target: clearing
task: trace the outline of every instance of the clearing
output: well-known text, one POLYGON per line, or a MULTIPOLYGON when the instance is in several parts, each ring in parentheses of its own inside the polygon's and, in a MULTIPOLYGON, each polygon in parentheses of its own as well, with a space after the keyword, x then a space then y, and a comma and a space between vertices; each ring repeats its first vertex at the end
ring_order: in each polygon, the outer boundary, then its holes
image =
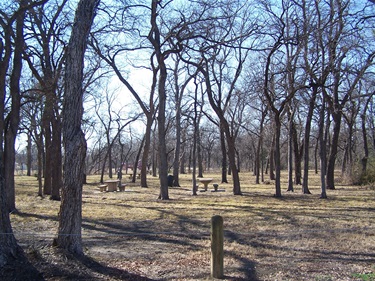
POLYGON ((36 177, 16 176, 16 205, 19 211, 11 215, 13 229, 16 237, 32 264, 41 274, 44 280, 210 280, 210 221, 212 216, 221 215, 224 220, 224 271, 226 280, 375 280, 375 192, 374 187, 347 186, 337 182, 336 190, 327 190, 328 200, 319 199, 318 175, 310 180, 311 195, 302 195, 300 186, 295 186, 295 193, 285 192, 287 184, 283 181, 283 199, 273 198, 274 185, 254 185, 255 179, 250 173, 241 173, 241 188, 244 196, 232 196, 231 184, 220 184, 220 173, 204 174, 214 179, 213 183, 219 183, 219 192, 212 192, 212 183, 207 192, 198 192, 198 196, 191 196, 191 175, 181 175, 181 187, 169 188, 170 201, 158 201, 158 179, 149 177, 149 188, 141 188, 138 184, 127 183, 125 192, 99 192, 98 176, 89 176, 83 190, 83 241, 87 258, 76 260, 62 254, 52 246, 52 241, 57 233, 59 202, 38 198, 36 177))

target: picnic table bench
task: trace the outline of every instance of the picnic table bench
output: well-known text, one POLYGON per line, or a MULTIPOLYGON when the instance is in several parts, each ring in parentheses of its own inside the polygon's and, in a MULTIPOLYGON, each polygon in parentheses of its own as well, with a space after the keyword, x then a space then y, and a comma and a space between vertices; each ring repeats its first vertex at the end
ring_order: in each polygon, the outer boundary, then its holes
POLYGON ((100 185, 98 186, 101 192, 102 192, 106 191, 107 187, 107 185, 105 184, 100 185))

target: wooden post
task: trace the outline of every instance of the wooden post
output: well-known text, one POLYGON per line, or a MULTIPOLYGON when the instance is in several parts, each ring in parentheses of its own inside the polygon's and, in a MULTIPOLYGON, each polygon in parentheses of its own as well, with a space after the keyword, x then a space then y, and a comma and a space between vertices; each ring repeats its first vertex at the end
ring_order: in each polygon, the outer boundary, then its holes
POLYGON ((213 216, 211 219, 211 277, 220 279, 224 277, 223 271, 223 219, 222 217, 217 215, 218 216, 213 216))

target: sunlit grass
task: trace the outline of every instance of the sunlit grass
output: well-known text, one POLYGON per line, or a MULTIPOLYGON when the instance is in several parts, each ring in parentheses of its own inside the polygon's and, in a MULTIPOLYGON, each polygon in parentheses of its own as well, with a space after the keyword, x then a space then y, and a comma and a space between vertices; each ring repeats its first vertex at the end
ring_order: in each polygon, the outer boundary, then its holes
MULTIPOLYGON (((338 273, 333 274, 335 266, 347 267, 345 273, 347 277, 361 271, 350 267, 351 263, 367 270, 366 263, 375 251, 374 235, 375 217, 372 213, 375 209, 375 191, 370 188, 337 184, 337 190, 327 190, 328 199, 320 199, 319 177, 311 172, 310 189, 311 195, 302 195, 300 186, 295 186, 295 192, 286 192, 287 184, 284 173, 282 183, 283 197, 279 199, 274 197, 274 183, 256 185, 254 176, 250 173, 241 173, 241 188, 244 196, 233 196, 231 183, 220 184, 220 173, 205 174, 205 177, 212 177, 214 182, 219 183, 219 192, 212 192, 212 183, 207 192, 201 192, 202 185, 197 196, 192 196, 192 182, 190 174, 180 176, 181 187, 174 187, 169 189, 170 200, 162 201, 157 199, 159 194, 159 183, 157 178, 148 177, 149 188, 140 188, 139 181, 133 184, 125 175, 122 181, 127 183, 125 192, 99 192, 99 176, 88 176, 87 183, 83 188, 83 240, 87 241, 91 237, 113 239, 109 235, 126 235, 130 232, 136 238, 137 233, 156 233, 172 236, 174 240, 182 242, 186 237, 181 235, 202 235, 203 240, 193 240, 188 243, 197 247, 192 252, 186 253, 192 260, 196 256, 207 256, 206 248, 210 227, 210 220, 213 215, 223 215, 226 238, 226 250, 229 254, 226 259, 228 270, 237 270, 241 263, 239 259, 251 260, 257 263, 266 280, 283 280, 277 275, 286 276, 290 270, 302 277, 305 271, 315 276, 308 280, 323 280, 328 276, 334 280, 340 280, 338 273), (288 264, 288 260, 294 260, 293 265, 288 264), (321 270, 328 274, 319 274, 321 270), (283 271, 288 265, 290 269, 283 271), (361 262, 356 261, 360 256, 361 262)), ((57 231, 60 202, 37 198, 37 182, 35 177, 17 176, 16 181, 16 204, 19 212, 12 215, 12 224, 17 237, 22 240, 23 233, 38 231, 32 239, 38 240, 38 234, 53 238, 57 231)), ((104 261, 105 257, 95 252, 96 257, 104 261)), ((108 241, 108 248, 114 245, 108 241)), ((186 255, 182 260, 188 260, 186 255)), ((355 278, 364 278, 359 275, 355 278)))

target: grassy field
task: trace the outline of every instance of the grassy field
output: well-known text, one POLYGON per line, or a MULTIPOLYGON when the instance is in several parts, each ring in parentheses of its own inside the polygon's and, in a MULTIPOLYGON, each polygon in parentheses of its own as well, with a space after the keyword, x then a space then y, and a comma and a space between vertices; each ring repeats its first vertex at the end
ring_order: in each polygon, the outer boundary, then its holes
POLYGON ((59 202, 37 198, 37 182, 35 178, 23 176, 16 177, 16 204, 19 212, 12 214, 11 219, 15 235, 36 268, 40 270, 46 280, 206 280, 210 278, 210 221, 212 216, 221 215, 224 220, 224 273, 227 280, 375 280, 375 191, 372 187, 346 186, 337 181, 336 190, 328 191, 328 199, 319 199, 320 194, 318 176, 312 175, 309 188, 313 195, 302 195, 300 186, 295 186, 295 192, 286 192, 286 182, 282 182, 283 198, 279 199, 274 198, 274 184, 255 185, 255 178, 249 173, 241 173, 242 196, 233 196, 231 184, 220 184, 220 174, 205 174, 219 184, 219 192, 212 192, 212 183, 207 192, 198 192, 198 196, 191 196, 191 175, 181 175, 181 187, 168 189, 171 200, 165 201, 157 200, 159 192, 157 179, 149 177, 149 188, 141 188, 138 183, 128 183, 125 192, 100 192, 98 188, 98 176, 89 176, 83 191, 83 241, 86 255, 92 260, 90 264, 70 260, 59 254, 51 245, 57 231, 59 202))

